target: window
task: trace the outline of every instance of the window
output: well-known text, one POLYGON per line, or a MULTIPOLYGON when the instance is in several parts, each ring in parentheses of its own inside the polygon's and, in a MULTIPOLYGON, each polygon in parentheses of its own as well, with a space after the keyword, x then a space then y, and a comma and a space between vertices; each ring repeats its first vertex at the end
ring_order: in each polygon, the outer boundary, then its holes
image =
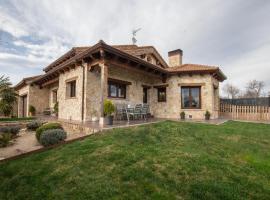
POLYGON ((143 103, 147 103, 148 101, 148 97, 147 99, 148 95, 148 91, 147 93, 148 90, 149 89, 144 87, 143 90, 143 103))
POLYGON ((72 80, 74 81, 67 82, 67 97, 76 97, 76 80, 72 80))
POLYGON ((108 97, 117 98, 126 98, 126 85, 124 84, 111 81, 109 81, 108 84, 108 97))
POLYGON ((200 109, 201 107, 201 87, 181 87, 181 96, 182 108, 187 109, 200 109))
POLYGON ((166 87, 161 87, 163 88, 157 88, 158 100, 158 102, 166 102, 166 87))
POLYGON ((53 90, 52 93, 52 102, 55 103, 57 102, 57 90, 53 90))

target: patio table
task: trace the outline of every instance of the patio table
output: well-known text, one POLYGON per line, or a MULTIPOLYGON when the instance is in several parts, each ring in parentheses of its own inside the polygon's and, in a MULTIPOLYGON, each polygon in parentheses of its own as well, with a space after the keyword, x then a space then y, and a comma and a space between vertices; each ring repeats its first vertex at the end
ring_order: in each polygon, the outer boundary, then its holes
POLYGON ((133 113, 135 108, 130 106, 126 108, 125 107, 125 111, 127 116, 128 123, 130 118, 130 113, 133 113))

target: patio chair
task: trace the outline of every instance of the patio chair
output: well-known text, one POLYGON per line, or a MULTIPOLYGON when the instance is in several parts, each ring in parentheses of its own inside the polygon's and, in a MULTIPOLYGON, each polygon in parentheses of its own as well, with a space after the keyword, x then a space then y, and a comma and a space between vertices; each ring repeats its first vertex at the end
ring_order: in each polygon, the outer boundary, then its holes
POLYGON ((43 112, 43 115, 49 115, 47 116, 51 115, 51 109, 50 108, 46 108, 43 112))
POLYGON ((149 105, 147 104, 143 104, 141 114, 142 118, 146 120, 148 116, 149 112, 149 105))
POLYGON ((131 117, 132 116, 133 119, 138 119, 140 116, 141 118, 142 104, 136 104, 134 109, 129 109, 128 113, 131 117))
POLYGON ((123 120, 124 119, 126 115, 125 104, 116 104, 116 119, 119 120, 117 119, 123 120))

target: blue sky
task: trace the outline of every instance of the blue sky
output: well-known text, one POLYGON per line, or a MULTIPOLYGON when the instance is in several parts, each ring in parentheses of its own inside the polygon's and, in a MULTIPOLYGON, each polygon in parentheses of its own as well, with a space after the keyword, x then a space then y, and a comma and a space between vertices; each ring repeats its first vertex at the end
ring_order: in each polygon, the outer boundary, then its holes
POLYGON ((73 46, 83 46, 92 45, 102 39, 109 44, 131 44, 131 29, 141 27, 142 29, 137 35, 138 45, 153 45, 158 49, 166 60, 168 51, 180 48, 184 51, 183 63, 193 63, 215 65, 219 65, 229 79, 225 83, 232 83, 241 88, 245 87, 246 82, 253 79, 264 81, 266 85, 265 92, 270 91, 270 20, 270 0, 203 0, 172 0, 168 1, 150 0, 146 1, 136 0, 120 0, 102 1, 78 0, 74 1, 70 0, 0 0, 0 66, 1 74, 9 75, 14 85, 24 77, 42 73, 42 69, 73 46))

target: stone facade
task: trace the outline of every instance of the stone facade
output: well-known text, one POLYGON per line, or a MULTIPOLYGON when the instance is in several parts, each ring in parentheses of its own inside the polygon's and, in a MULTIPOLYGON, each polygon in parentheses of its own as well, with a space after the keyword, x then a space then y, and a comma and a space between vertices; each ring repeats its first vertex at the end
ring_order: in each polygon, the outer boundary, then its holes
POLYGON ((22 103, 22 96, 28 95, 27 96, 26 115, 28 117, 30 115, 28 111, 30 105, 34 106, 36 110, 36 114, 41 114, 45 109, 49 107, 49 89, 47 88, 42 88, 42 90, 39 86, 35 85, 30 85, 28 84, 18 90, 18 96, 19 94, 18 103, 18 117, 22 117, 23 115, 22 110, 23 112, 22 103))
MULTIPOLYGON (((109 98, 107 91, 107 83, 103 93, 105 99, 107 98, 113 101, 114 104, 120 104, 124 103, 133 105, 143 102, 143 86, 151 86, 148 90, 148 103, 150 106, 150 111, 153 116, 159 118, 179 118, 180 112, 184 111, 187 118, 199 119, 203 119, 204 115, 207 110, 211 113, 211 118, 217 118, 219 107, 219 82, 209 74, 193 75, 173 75, 168 77, 166 82, 162 82, 160 77, 135 70, 121 67, 116 65, 108 65, 107 77, 132 83, 126 87, 126 99, 109 98), (201 86, 201 109, 181 109, 181 86, 195 86, 201 86), (159 85, 167 85, 166 90, 166 102, 158 102, 157 90, 154 86, 159 85)), ((37 113, 41 113, 47 108, 53 108, 52 95, 53 90, 58 89, 57 94, 57 98, 59 105, 59 113, 58 115, 60 119, 80 121, 90 121, 97 120, 102 117, 101 108, 101 70, 97 67, 90 71, 85 67, 79 66, 59 75, 59 82, 50 85, 41 89, 37 86, 33 86, 27 85, 18 91, 20 97, 27 94, 27 108, 31 105, 35 106, 37 113), (76 80, 76 96, 70 98, 67 94, 67 83, 72 80, 76 80), (83 93, 83 79, 85 84, 83 93)), ((18 112, 20 117, 22 110, 19 98, 19 103, 18 112)))
POLYGON ((71 69, 70 71, 60 74, 59 79, 58 97, 59 109, 58 117, 61 119, 64 119, 77 121, 81 121, 82 117, 82 95, 83 75, 83 68, 79 66, 74 69, 71 69), (67 83, 74 80, 76 81, 76 93, 75 97, 69 97, 67 93, 67 83))
POLYGON ((186 75, 179 76, 175 75, 170 77, 167 79, 168 87, 166 88, 167 96, 167 102, 157 102, 157 96, 153 104, 153 112, 154 116, 162 118, 179 118, 180 112, 184 111, 187 118, 199 119, 203 119, 204 115, 207 110, 211 113, 212 118, 218 118, 218 102, 215 102, 219 100, 218 92, 214 93, 214 88, 213 83, 218 87, 218 81, 214 80, 211 75, 194 75, 190 76, 186 75), (181 86, 195 86, 201 86, 201 109, 181 109, 181 86))
POLYGON ((147 88, 147 102, 150 107, 150 111, 153 116, 159 118, 179 118, 180 112, 184 111, 187 118, 198 119, 203 119, 206 111, 210 112, 212 118, 218 118, 219 102, 219 81, 223 81, 227 78, 218 67, 205 65, 187 64, 182 65, 182 61, 183 51, 179 49, 168 52, 169 58, 169 66, 163 59, 155 49, 156 48, 150 46, 124 45, 111 46, 100 40, 97 44, 91 47, 75 47, 47 67, 45 69, 45 74, 33 77, 24 78, 16 87, 20 96, 18 107, 19 116, 22 116, 22 96, 27 95, 27 112, 31 104, 36 108, 37 114, 42 113, 45 109, 49 109, 53 110, 56 100, 54 93, 57 89, 58 115, 59 119, 83 122, 97 120, 103 121, 104 113, 103 114, 104 99, 110 99, 115 104, 129 104, 133 105, 143 103, 143 96, 147 88), (125 95, 120 94, 126 98, 113 98, 108 96, 108 80, 115 80, 111 87, 114 91, 118 90, 123 92, 126 88, 125 95), (183 109, 181 98, 181 87, 199 87, 200 88, 184 90, 190 93, 185 95, 186 102, 186 108, 183 109), (162 98, 158 102, 158 91, 160 91, 162 98), (195 97, 190 94, 193 92, 197 92, 195 97), (166 102, 163 98, 166 91, 166 102), (186 109, 188 107, 192 107, 192 109, 186 109), (198 104, 200 98, 200 106, 198 104), (193 108, 197 105, 197 109, 193 108))

